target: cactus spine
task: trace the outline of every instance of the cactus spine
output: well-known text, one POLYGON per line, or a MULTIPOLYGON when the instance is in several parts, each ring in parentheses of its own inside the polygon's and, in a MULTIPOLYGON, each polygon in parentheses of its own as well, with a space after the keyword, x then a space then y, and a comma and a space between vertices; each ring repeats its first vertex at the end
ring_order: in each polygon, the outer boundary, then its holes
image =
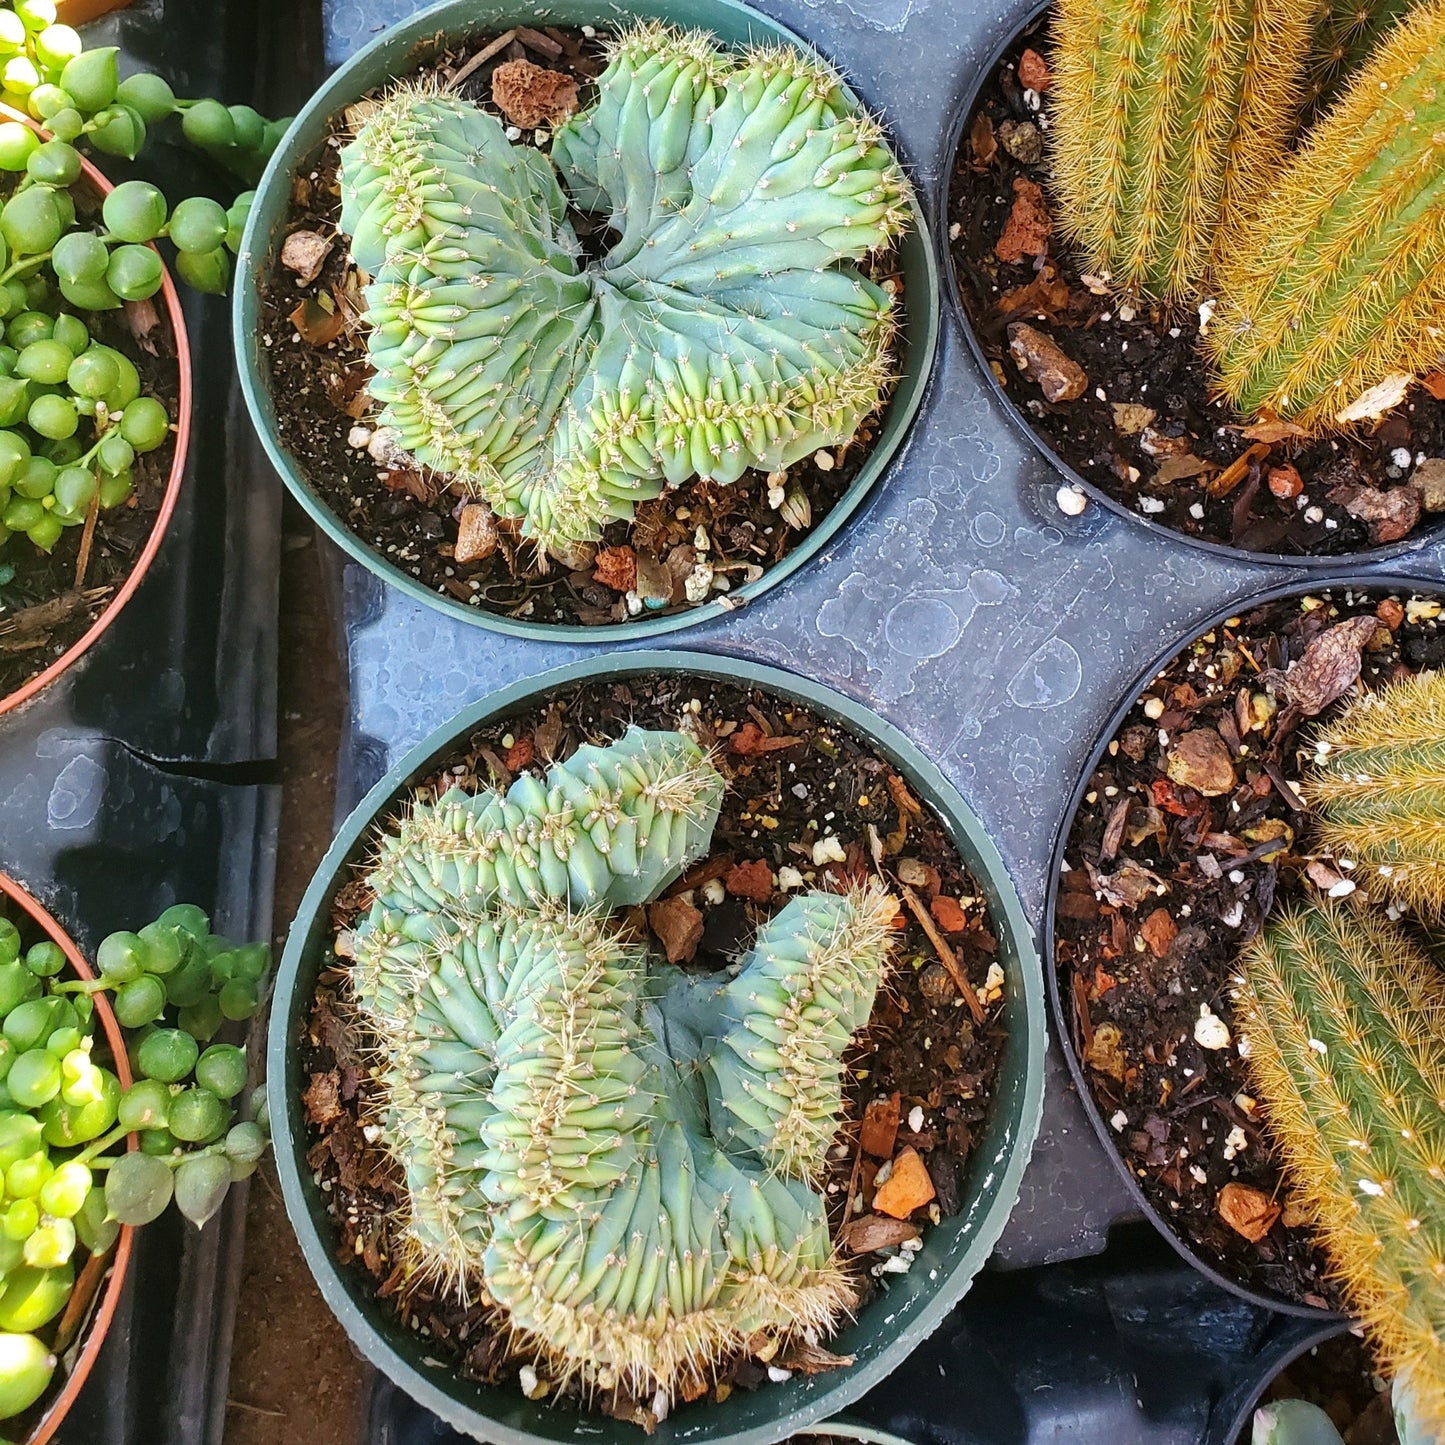
POLYGON ((644 1393, 706 1379, 717 1362, 755 1337, 829 1328, 854 1297, 831 1245, 823 1201, 809 1184, 836 1129, 842 1100, 839 1056, 867 1017, 886 969, 893 902, 878 891, 796 897, 767 926, 735 979, 695 978, 654 968, 645 949, 608 919, 608 910, 651 899, 709 846, 723 780, 688 738, 633 729, 616 746, 583 749, 539 780, 523 776, 508 791, 419 805, 382 844, 370 881, 376 900, 353 938, 355 996, 381 1044, 387 1144, 406 1175, 412 1269, 497 1306, 516 1335, 583 1385, 644 1393))
POLYGON ((891 380, 892 300, 853 264, 899 237, 907 221, 907 187, 875 124, 850 104, 834 71, 788 46, 726 53, 704 36, 649 23, 616 40, 594 104, 555 133, 551 156, 509 144, 497 120, 456 96, 403 88, 370 114, 342 155, 342 227, 371 283, 365 290, 374 396, 406 450, 480 495, 544 546, 595 538, 609 520, 631 516, 634 504, 695 477, 729 484, 750 467, 773 471, 854 435, 891 380), (554 163, 579 207, 606 214, 620 239, 601 260, 584 267, 554 163))
POLYGON ((1312 116, 1332 104, 1370 54, 1376 44, 1409 9, 1414 0, 1330 0, 1318 20, 1311 48, 1308 99, 1312 116))
POLYGON ((1176 302, 1194 293, 1210 264, 1217 237, 1243 229, 1287 144, 1302 86, 1315 8, 1302 0, 1059 0, 1053 60, 1053 178, 1062 227, 1080 246, 1090 267, 1123 288, 1176 302))
POLYGON ((1349 859, 1377 877, 1386 893, 1433 920, 1445 916, 1445 675, 1427 672, 1377 692, 1360 694, 1316 739, 1316 764, 1305 786, 1305 795, 1318 820, 1320 846, 1335 857, 1349 859))
POLYGON ((1250 228, 1225 235, 1217 270, 1219 305, 1209 336, 1223 396, 1247 415, 1266 409, 1318 429, 1344 424, 1348 407, 1368 391, 1394 378, 1417 375, 1437 363, 1445 349, 1445 150, 1438 139, 1445 130, 1445 0, 1419 5, 1381 41, 1370 61, 1286 165, 1250 228))
POLYGON ((1244 954, 1238 1017, 1247 1047, 1247 1064, 1290 1178, 1390 1376, 1408 1379, 1415 1414, 1428 1440, 1445 1433, 1445 1021, 1445 986, 1438 971, 1397 927, 1377 915, 1320 905, 1292 910, 1277 918, 1244 954))

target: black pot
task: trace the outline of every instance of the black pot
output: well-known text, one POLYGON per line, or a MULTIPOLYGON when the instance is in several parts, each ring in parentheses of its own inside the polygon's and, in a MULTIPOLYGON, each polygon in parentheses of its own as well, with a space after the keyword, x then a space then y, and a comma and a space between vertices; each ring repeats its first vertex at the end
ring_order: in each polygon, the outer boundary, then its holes
POLYGON ((1222 558, 1314 569, 1336 569, 1394 559, 1423 548, 1445 532, 1445 517, 1398 542, 1328 556, 1288 555, 1256 551, 1193 536, 1154 521, 1110 495, 1066 462, 1033 424, 995 374, 963 302, 948 239, 951 188, 956 156, 967 126, 981 94, 1004 55, 1036 25, 1041 43, 1047 40, 1047 30, 1040 25, 1052 8, 1052 0, 1046 0, 1034 8, 1024 23, 991 52, 968 87, 949 131, 949 143, 940 172, 935 208, 941 257, 939 265, 948 304, 996 404, 1031 444, 1058 472, 1063 481, 1104 509, 1153 534, 1222 558))
POLYGON ((1257 1305, 1314 1322, 1331 1333, 1345 1325, 1343 1315, 1243 1285, 1202 1259, 1148 1199, 1118 1148, 1117 1138, 1099 1107, 1087 1073, 1075 1050, 1070 1017, 1056 959, 1055 918, 1065 853, 1077 813, 1096 770, 1125 719, 1148 684, 1193 641, 1231 618, 1268 603, 1297 595, 1348 590, 1415 593, 1431 588, 1428 581, 1395 575, 1348 572, 1321 579, 1313 587, 1297 579, 1247 596, 1206 618, 1155 659, 1139 675, 1103 725, 1070 794, 1052 850, 1044 908, 1042 952, 1052 1023, 1085 1113, 1108 1156, 1117 1167, 1136 1206, 1185 1260, 1216 1285, 1257 1305))

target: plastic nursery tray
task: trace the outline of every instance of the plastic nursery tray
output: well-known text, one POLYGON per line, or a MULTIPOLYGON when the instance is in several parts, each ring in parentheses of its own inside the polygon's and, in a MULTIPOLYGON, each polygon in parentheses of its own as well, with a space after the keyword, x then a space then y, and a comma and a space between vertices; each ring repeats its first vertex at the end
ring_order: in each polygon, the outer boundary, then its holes
MULTIPOLYGON (((115 927, 132 926, 180 899, 209 899, 216 928, 233 935, 269 936, 279 794, 263 781, 275 751, 276 643, 280 489, 249 429, 232 376, 225 300, 185 296, 195 372, 192 448, 181 498, 156 562, 132 601, 86 657, 34 700, 0 720, 0 867, 20 878, 53 910, 87 952, 115 927)), ((67 1445, 220 1445, 247 1196, 240 1187, 202 1234, 172 1218, 142 1232, 118 1314, 93 1372, 57 1438, 67 1445)), ((168 76, 179 95, 217 94, 230 101, 256 99, 261 63, 253 37, 259 12, 281 13, 276 0, 230 0, 201 7, 183 0, 142 0, 84 31, 88 46, 119 45, 123 73, 143 65, 168 76)), ((155 144, 137 168, 103 157, 107 175, 145 174, 176 200, 217 182, 186 150, 155 144)), ((293 23, 286 60, 294 67, 306 53, 293 23)))
MULTIPOLYGON (((922 1445, 1041 1445, 1047 1441, 1118 1441, 1136 1445, 1234 1445, 1236 1419, 1288 1358, 1319 1339, 1321 1328, 1283 1319, 1211 1286, 1195 1273, 1149 1249, 1156 1262, 1114 1269, 1101 1262, 1072 1263, 984 1276, 942 1327, 891 1376, 850 1407, 842 1419, 922 1445)), ((388 1381, 376 1376, 366 1406, 362 1436, 367 1445, 469 1445, 388 1381)))
MULTIPOLYGON (((839 537, 805 569, 739 613, 653 639, 643 645, 705 649, 786 667, 858 697, 901 728, 949 776, 994 835, 1036 926, 1041 915, 1054 830, 1092 740, 1143 663, 1232 600, 1292 578, 1322 588, 1329 572, 1213 556, 1091 505, 1076 519, 1059 512, 1054 497, 1063 479, 1011 423, 966 346, 949 257, 943 255, 944 322, 932 380, 911 435, 869 500, 839 537)), ((839 65, 863 100, 882 113, 912 175, 941 249, 946 249, 946 193, 962 106, 983 66, 1034 11, 1036 0, 753 0, 839 65)), ((338 808, 348 809, 398 755, 473 698, 593 650, 520 639, 450 622, 347 563, 339 580, 350 667, 351 732, 343 747, 338 808)), ((995 1257, 999 1266, 1030 1266, 1101 1253, 1114 1226, 1136 1217, 1113 1164, 1093 1137, 1054 1045, 1044 1122, 1020 1201, 995 1257)), ((335 66, 387 26, 421 8, 414 0, 323 0, 327 63, 335 66)), ((1424 541, 1372 569, 1440 582, 1445 543, 1424 541)), ((1080 1442, 1120 1439, 1116 1419, 1078 1420, 1080 1442)), ((1110 1257, 1132 1260, 1147 1232, 1124 1239, 1110 1257)), ((1340 571, 1363 570, 1343 557, 1340 571)))

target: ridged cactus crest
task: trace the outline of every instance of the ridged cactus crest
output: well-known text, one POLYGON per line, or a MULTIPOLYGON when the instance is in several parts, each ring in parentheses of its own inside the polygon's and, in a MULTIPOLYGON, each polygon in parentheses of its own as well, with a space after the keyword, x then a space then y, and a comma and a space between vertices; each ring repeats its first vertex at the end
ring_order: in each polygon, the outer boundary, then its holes
POLYGON ((1061 226, 1080 246, 1090 267, 1121 289, 1176 302, 1192 295, 1210 266, 1218 238, 1244 229, 1287 145, 1303 86, 1316 7, 1301 0, 1060 0, 1056 7, 1052 94, 1053 180, 1061 226))
POLYGON ((706 35, 648 23, 616 38, 594 104, 555 132, 550 155, 509 143, 497 119, 456 95, 412 85, 395 91, 368 116, 341 155, 342 227, 364 272, 372 394, 404 449, 478 494, 544 546, 595 538, 607 521, 631 516, 634 504, 695 477, 730 484, 751 467, 772 471, 852 437, 892 380, 893 300, 855 265, 898 238, 909 220, 908 188, 876 125, 849 100, 835 71, 789 45, 727 52, 706 35), (567 199, 606 218, 618 239, 603 257, 587 263, 566 216, 567 199))
POLYGON ((1304 794, 1318 821, 1320 847, 1332 855, 1353 862, 1360 882, 1377 879, 1386 893, 1430 919, 1445 917, 1445 674, 1425 672, 1379 691, 1361 693, 1315 738, 1315 765, 1305 783, 1304 794))
POLYGON ((1389 1376, 1408 1381, 1411 1406, 1423 1440, 1445 1438, 1445 979, 1402 930, 1378 912, 1319 905, 1292 909, 1274 920, 1243 956, 1243 983, 1236 1013, 1250 1077, 1262 1101, 1294 1195, 1305 1208, 1389 1376))
POLYGON ((762 1333, 773 1339, 830 1327, 854 1296, 832 1248, 822 1199, 811 1186, 841 1112, 841 1053, 867 1017, 886 970, 894 903, 879 891, 797 896, 768 923, 736 977, 690 977, 655 965, 644 946, 608 917, 608 910, 652 898, 710 846, 723 779, 687 737, 631 730, 611 748, 584 748, 540 779, 521 777, 508 790, 418 804, 382 848, 369 880, 376 900, 352 939, 354 993, 380 1044, 388 1146, 406 1174, 411 1269, 500 1310, 513 1334, 563 1378, 645 1394, 708 1378, 717 1363, 762 1333))
POLYGON ((1386 35, 1336 105, 1317 123, 1271 187, 1251 226, 1226 232, 1217 265, 1218 308, 1208 335, 1224 396, 1246 415, 1267 409, 1316 430, 1348 423, 1351 405, 1373 389, 1426 372, 1445 356, 1445 74, 1445 0, 1418 5, 1386 35))

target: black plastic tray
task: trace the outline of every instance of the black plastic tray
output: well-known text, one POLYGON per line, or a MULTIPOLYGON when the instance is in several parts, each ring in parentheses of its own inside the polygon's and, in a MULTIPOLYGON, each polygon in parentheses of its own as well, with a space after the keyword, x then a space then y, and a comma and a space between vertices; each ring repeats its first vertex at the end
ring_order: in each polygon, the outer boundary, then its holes
MULTIPOLYGON (((178 900, 207 900, 217 929, 236 936, 269 937, 279 792, 269 781, 275 750, 277 607, 281 489, 254 440, 233 380, 225 300, 184 295, 195 373, 192 447, 180 500, 157 561, 127 608, 85 658, 33 702, 0 719, 0 866, 32 888, 87 951, 115 927, 131 926, 178 900)), ((202 1233, 174 1218, 141 1233, 119 1310, 93 1372, 58 1437, 68 1445, 221 1445, 247 1191, 241 1186, 202 1233)), ((286 54, 269 58, 255 42, 257 21, 283 12, 277 0, 142 0, 86 29, 87 43, 120 45, 122 68, 152 67, 171 80, 178 94, 212 94, 263 105, 276 90, 265 69, 284 63, 293 105, 313 77, 295 78, 295 66, 319 63, 319 41, 308 49, 291 13, 286 54)), ((217 179, 182 148, 157 145, 132 169, 105 157, 103 168, 118 181, 133 172, 156 180, 173 200, 217 185, 217 179)))
MULTIPOLYGON (((893 467, 841 537, 807 569, 741 612, 645 644, 723 652, 790 668, 860 698, 904 730, 950 777, 994 835, 1036 926, 1043 906, 1054 830, 1089 745, 1142 664, 1210 614, 1247 594, 1295 578, 1303 588, 1325 586, 1321 572, 1210 555, 1090 505, 1080 518, 1065 517, 1055 502, 1062 478, 1008 420, 965 343, 949 257, 943 255, 945 305, 940 350, 920 416, 893 467)), ((947 234, 946 190, 958 113, 982 66, 1033 11, 1037 0, 999 0, 968 7, 949 0, 753 0, 837 62, 864 100, 883 113, 916 182, 939 244, 947 234)), ((586 647, 526 641, 452 622, 376 582, 356 564, 337 562, 350 669, 351 731, 343 746, 338 807, 355 802, 397 755, 479 695, 589 652, 586 647)), ((1021 1269, 1099 1254, 1116 1238, 1104 1264, 1126 1270, 1155 1239, 1130 1227, 1137 1217, 1113 1165, 1094 1138, 1054 1044, 1043 1126, 1017 1209, 996 1253, 996 1265, 1021 1269)), ((335 66, 388 25, 422 7, 411 0, 323 0, 327 63, 335 66)), ((1081 1413, 1068 1430, 1081 1442, 1200 1439, 1200 1433, 1140 1435, 1122 1407, 1081 1413)), ((1422 542, 1372 569, 1439 582, 1445 574, 1445 544, 1422 542)), ((936 1438, 1006 1443, 1050 1434, 946 1434, 936 1438)), ((1024 1334, 1019 1347, 1044 1352, 1053 1346, 1024 1334)))

